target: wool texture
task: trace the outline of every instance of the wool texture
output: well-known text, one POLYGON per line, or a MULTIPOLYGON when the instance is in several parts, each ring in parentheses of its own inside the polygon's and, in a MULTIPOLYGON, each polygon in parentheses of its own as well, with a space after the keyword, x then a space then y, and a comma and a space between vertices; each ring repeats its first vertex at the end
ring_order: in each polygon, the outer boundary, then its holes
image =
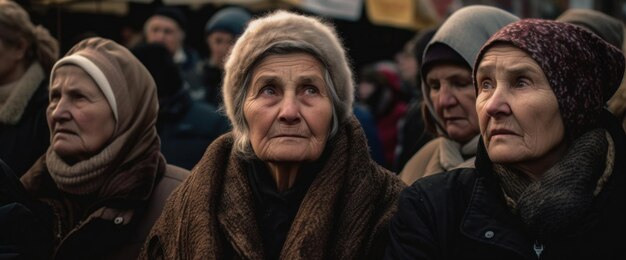
MULTIPOLYGON (((396 209, 396 201, 400 191, 404 186, 394 175, 373 162, 368 153, 365 136, 356 119, 352 118, 342 126, 336 138, 328 141, 332 148, 331 154, 307 191, 289 231, 279 259, 376 259, 381 257, 387 242, 387 224, 396 209)), ((232 134, 226 134, 211 144, 203 158, 193 170, 191 175, 170 197, 160 218, 152 229, 141 257, 151 259, 162 257, 166 259, 223 259, 228 252, 235 255, 235 259, 264 259, 264 253, 254 211, 254 201, 250 186, 245 175, 246 163, 232 152, 233 140, 232 134)))
POLYGON ((599 116, 604 106, 605 102, 609 100, 621 83, 624 72, 624 57, 621 51, 591 32, 578 26, 560 22, 538 19, 525 19, 507 26, 496 33, 485 43, 476 60, 473 73, 474 79, 474 86, 477 86, 476 77, 477 68, 486 52, 492 47, 499 44, 509 44, 526 52, 532 59, 536 61, 545 74, 552 89, 556 96, 568 140, 572 140, 584 133, 599 126, 599 116))

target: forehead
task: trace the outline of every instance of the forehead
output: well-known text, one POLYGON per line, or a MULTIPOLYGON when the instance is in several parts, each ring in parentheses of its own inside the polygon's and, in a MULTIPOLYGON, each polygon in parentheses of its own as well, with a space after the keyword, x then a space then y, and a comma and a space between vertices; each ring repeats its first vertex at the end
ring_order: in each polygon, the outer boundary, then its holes
POLYGON ((150 27, 160 27, 179 30, 177 23, 172 19, 164 16, 157 15, 152 17, 147 21, 147 26, 150 27))
POLYGON ((433 66, 428 72, 425 79, 440 79, 449 77, 454 76, 465 76, 470 77, 471 73, 467 67, 460 65, 452 63, 441 63, 433 66))
POLYGON ((254 75, 269 73, 279 73, 289 71, 291 72, 296 71, 300 73, 313 74, 318 74, 321 78, 324 67, 320 61, 312 55, 304 53, 292 53, 290 54, 276 54, 270 55, 262 59, 255 68, 253 74, 254 75))
MULTIPOLYGON (((485 67, 501 65, 512 65, 522 63, 533 66, 539 68, 538 64, 524 51, 516 47, 509 45, 496 45, 496 46, 489 48, 485 53, 478 67, 485 67)), ((481 70, 477 71, 480 72, 481 70)))

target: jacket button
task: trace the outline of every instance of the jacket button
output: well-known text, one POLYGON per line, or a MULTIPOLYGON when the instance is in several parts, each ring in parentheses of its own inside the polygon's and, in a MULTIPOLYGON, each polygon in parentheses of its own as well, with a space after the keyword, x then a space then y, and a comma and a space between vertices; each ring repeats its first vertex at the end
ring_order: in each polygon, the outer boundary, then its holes
POLYGON ((118 225, 122 224, 124 220, 123 217, 116 217, 114 220, 114 224, 118 225))
POLYGON ((493 231, 489 230, 490 231, 486 231, 484 234, 484 237, 488 239, 490 239, 494 237, 495 233, 493 231))

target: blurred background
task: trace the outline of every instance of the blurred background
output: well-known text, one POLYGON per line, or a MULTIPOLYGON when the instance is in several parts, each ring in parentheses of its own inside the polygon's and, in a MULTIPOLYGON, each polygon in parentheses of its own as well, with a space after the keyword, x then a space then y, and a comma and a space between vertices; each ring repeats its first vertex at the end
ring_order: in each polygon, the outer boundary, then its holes
POLYGON ((86 36, 97 35, 113 39, 124 44, 141 35, 144 22, 159 6, 167 5, 179 7, 188 17, 186 44, 204 55, 208 51, 203 39, 203 29, 207 21, 216 11, 229 6, 241 6, 247 9, 255 16, 280 8, 323 17, 333 22, 344 41, 355 68, 377 61, 393 59, 395 54, 401 50, 404 44, 422 29, 434 26, 442 21, 453 11, 463 6, 477 4, 484 4, 498 7, 524 18, 531 17, 553 19, 569 8, 588 8, 604 12, 623 21, 626 16, 626 0, 17 0, 30 14, 34 23, 45 25, 61 43, 62 54, 75 43, 86 36))

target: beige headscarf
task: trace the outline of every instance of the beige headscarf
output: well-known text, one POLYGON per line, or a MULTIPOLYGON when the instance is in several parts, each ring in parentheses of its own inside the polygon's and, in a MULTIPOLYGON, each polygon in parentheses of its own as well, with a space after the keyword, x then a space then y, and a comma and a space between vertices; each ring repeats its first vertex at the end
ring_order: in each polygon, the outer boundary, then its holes
MULTIPOLYGON (((159 151, 160 145, 155 126, 158 112, 158 102, 155 83, 146 68, 124 47, 110 40, 99 38, 91 38, 82 41, 73 47, 66 56, 57 62, 53 68, 50 81, 53 82, 56 68, 69 64, 79 66, 91 76, 103 92, 112 109, 116 122, 115 130, 110 142, 101 152, 86 160, 70 165, 57 156, 52 148, 49 148, 45 156, 45 163, 50 174, 59 189, 72 194, 88 194, 100 189, 104 182, 108 183, 107 187, 116 188, 113 184, 119 181, 119 184, 132 183, 132 180, 118 180, 111 174, 118 170, 131 167, 138 161, 159 151)), ((141 176, 134 176, 131 178, 141 178, 141 176)))

